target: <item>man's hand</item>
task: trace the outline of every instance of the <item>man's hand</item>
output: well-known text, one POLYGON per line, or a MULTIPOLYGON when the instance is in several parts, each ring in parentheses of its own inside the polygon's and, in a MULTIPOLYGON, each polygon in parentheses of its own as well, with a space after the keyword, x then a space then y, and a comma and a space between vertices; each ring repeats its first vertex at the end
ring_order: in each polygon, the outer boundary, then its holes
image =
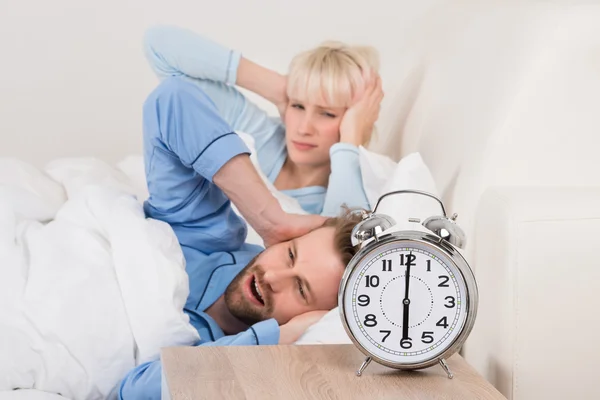
POLYGON ((282 219, 276 222, 272 229, 268 229, 264 232, 257 232, 264 240, 265 247, 268 247, 278 243, 296 238, 322 226, 328 218, 317 215, 311 215, 289 214, 285 213, 282 219))
POLYGON ((307 215, 289 214, 284 211, 277 200, 271 193, 258 174, 247 154, 240 154, 229 161, 213 176, 213 182, 222 190, 238 209, 244 218, 255 230, 261 237, 267 247, 280 242, 289 240, 307 233, 319 227, 326 221, 325 217, 314 215, 307 215))
POLYGON ((279 344, 292 344, 297 341, 304 332, 312 325, 319 321, 328 311, 318 310, 320 311, 313 311, 305 313, 295 317, 280 327, 280 337, 279 344))

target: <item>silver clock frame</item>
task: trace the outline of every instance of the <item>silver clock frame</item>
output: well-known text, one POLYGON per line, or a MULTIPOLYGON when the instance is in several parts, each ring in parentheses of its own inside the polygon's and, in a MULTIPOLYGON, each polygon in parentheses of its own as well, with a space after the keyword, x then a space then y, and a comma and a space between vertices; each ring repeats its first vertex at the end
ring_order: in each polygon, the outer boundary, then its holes
POLYGON ((457 249, 445 240, 438 236, 424 232, 409 230, 405 230, 378 235, 365 242, 349 263, 343 275, 338 294, 338 303, 341 317, 345 330, 356 347, 367 357, 356 373, 359 377, 372 360, 391 368, 403 370, 411 370, 427 368, 439 363, 451 380, 453 376, 445 360, 454 354, 464 343, 471 332, 476 319, 478 304, 478 289, 473 272, 467 262, 457 249), (407 242, 417 242, 441 252, 455 265, 462 276, 466 285, 467 293, 466 310, 467 316, 461 331, 449 347, 440 354, 419 363, 397 363, 388 361, 376 356, 366 349, 354 335, 347 322, 345 304, 346 289, 350 278, 361 261, 368 255, 380 247, 394 242, 398 243, 407 242))

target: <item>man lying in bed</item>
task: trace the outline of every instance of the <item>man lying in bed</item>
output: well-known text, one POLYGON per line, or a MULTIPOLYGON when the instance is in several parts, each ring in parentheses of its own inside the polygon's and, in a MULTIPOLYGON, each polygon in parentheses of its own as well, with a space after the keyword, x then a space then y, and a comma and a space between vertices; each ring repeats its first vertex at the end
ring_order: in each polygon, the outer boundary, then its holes
MULTIPOLYGON (((177 236, 185 256, 190 290, 185 310, 201 338, 199 345, 259 345, 288 344, 297 340, 307 327, 337 305, 337 291, 344 269, 354 252, 350 242, 350 234, 359 217, 348 213, 341 217, 327 220, 321 217, 293 215, 285 213, 263 183, 249 159, 247 147, 220 116, 213 103, 199 87, 180 77, 173 77, 163 81, 144 103, 144 150, 147 181, 150 195, 144 206, 147 216, 169 223, 177 236), (245 223, 232 210, 231 201, 264 240, 268 249, 244 243, 247 231, 245 223)), ((160 398, 161 372, 160 360, 138 366, 127 375, 117 389, 120 399, 160 398)))

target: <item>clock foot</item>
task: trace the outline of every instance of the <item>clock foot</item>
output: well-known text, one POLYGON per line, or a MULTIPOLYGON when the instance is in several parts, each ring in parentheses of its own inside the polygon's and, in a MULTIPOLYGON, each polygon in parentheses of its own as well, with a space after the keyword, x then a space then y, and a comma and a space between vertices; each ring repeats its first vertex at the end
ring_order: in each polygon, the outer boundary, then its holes
POLYGON ((357 376, 361 376, 363 372, 370 363, 372 360, 372 358, 371 357, 367 357, 362 364, 356 373, 357 376))
POLYGON ((453 374, 449 368, 449 367, 446 362, 443 358, 438 361, 446 373, 449 379, 452 379, 454 375, 453 374))

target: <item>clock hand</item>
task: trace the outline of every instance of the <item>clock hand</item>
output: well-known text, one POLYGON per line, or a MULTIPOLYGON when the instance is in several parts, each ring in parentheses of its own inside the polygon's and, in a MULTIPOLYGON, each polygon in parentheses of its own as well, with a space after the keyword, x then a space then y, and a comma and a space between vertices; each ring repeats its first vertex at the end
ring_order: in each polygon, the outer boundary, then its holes
POLYGON ((402 325, 403 329, 402 340, 408 339, 409 317, 409 308, 410 304, 409 293, 410 273, 411 261, 409 257, 406 264, 405 283, 405 295, 403 301, 403 323, 402 325))

